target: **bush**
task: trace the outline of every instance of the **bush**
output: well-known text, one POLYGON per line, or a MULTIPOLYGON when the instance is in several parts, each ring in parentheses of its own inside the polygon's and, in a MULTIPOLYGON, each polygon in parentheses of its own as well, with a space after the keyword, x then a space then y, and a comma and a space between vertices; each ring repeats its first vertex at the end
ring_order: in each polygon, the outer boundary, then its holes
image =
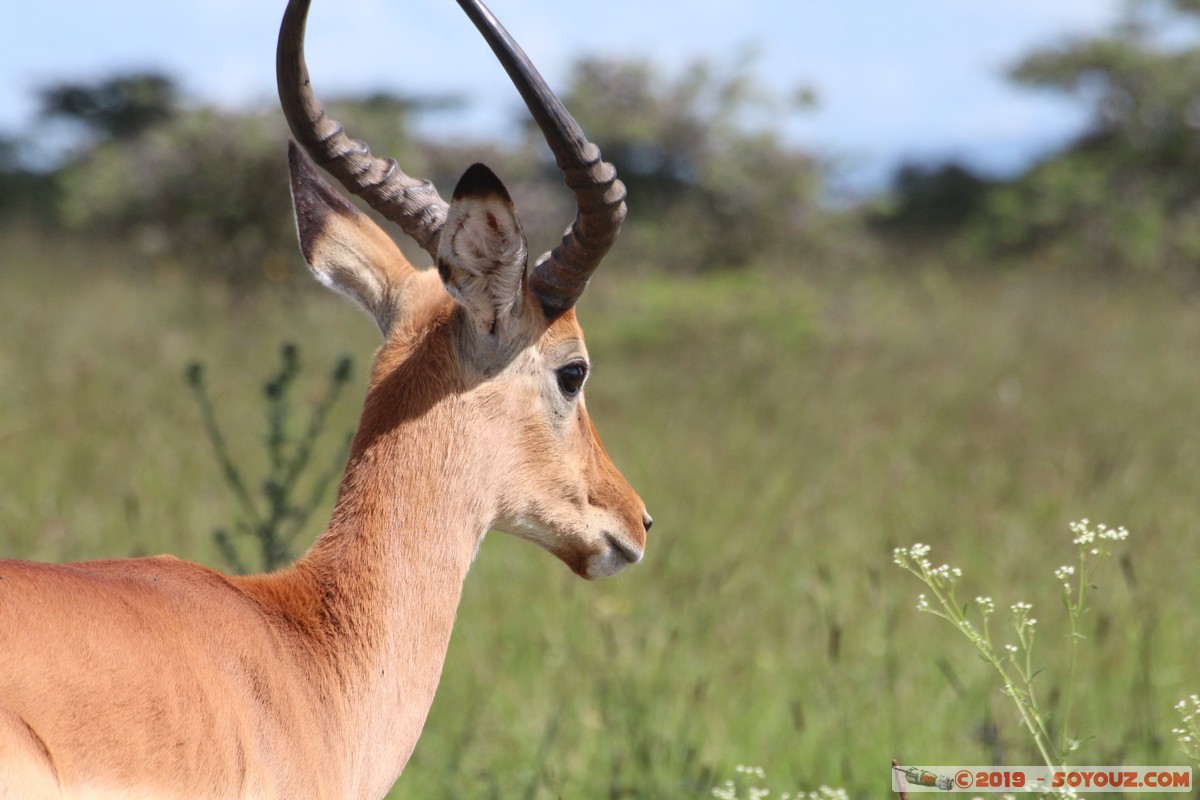
POLYGON ((110 140, 96 146, 60 173, 63 220, 69 227, 92 234, 129 239, 141 254, 160 264, 193 263, 208 273, 239 282, 285 274, 283 254, 294 250, 285 150, 286 133, 282 121, 265 115, 227 114, 207 109, 180 115, 132 140, 110 140))
POLYGON ((613 163, 629 191, 631 213, 620 243, 627 260, 644 260, 679 271, 699 271, 746 265, 766 255, 792 251, 810 234, 815 220, 823 216, 816 203, 823 175, 815 158, 786 144, 780 131, 781 114, 812 103, 811 93, 797 93, 803 102, 785 102, 753 81, 746 58, 726 66, 698 60, 677 76, 664 78, 654 63, 644 60, 583 59, 577 64, 564 100, 592 140, 601 144, 605 158, 613 163))

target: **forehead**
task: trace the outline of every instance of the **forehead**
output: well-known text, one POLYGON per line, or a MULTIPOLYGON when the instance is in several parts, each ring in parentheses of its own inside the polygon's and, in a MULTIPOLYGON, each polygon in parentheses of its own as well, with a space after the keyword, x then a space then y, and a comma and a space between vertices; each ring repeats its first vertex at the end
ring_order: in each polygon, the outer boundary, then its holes
POLYGON ((541 351, 548 354, 570 348, 584 350, 584 339, 582 330, 577 320, 574 309, 570 309, 552 321, 540 339, 538 346, 541 351))

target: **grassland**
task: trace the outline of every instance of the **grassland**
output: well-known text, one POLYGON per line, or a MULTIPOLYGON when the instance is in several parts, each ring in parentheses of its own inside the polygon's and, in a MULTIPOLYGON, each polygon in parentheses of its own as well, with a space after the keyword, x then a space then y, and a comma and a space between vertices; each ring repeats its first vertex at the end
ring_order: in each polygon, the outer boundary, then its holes
MULTIPOLYGON (((1033 603, 1043 627, 1043 696, 1052 708, 1062 683, 1061 617, 1053 569, 1074 555, 1066 523, 1081 516, 1130 527, 1133 541, 1099 578, 1077 696, 1082 763, 1174 764, 1182 762, 1170 735, 1173 702, 1200 687, 1200 582, 1195 579, 1200 529, 1200 296, 1151 281, 1123 283, 1038 270, 956 277, 937 269, 833 273, 795 265, 791 271, 691 279, 598 277, 580 309, 595 364, 587 402, 610 450, 657 519, 644 564, 600 585, 579 581, 548 555, 502 535, 489 536, 469 579, 440 692, 416 753, 393 798, 700 798, 739 762, 762 765, 776 789, 840 784, 862 799, 885 795, 889 758, 925 764, 1037 763, 1012 711, 978 658, 940 621, 914 611, 918 583, 891 564, 892 547, 921 540, 966 573, 966 591, 1033 603)), ((113 267, 116 255, 8 232, 0 249, 0 553, 50 561, 166 551, 218 565, 210 533, 235 513, 182 377, 189 361, 203 360, 237 455, 253 461, 262 424, 260 390, 282 341, 295 341, 314 370, 305 391, 320 394, 323 370, 343 351, 357 355, 360 381, 376 337, 368 319, 314 286, 287 286, 241 296, 167 272, 136 277, 113 267)), ((360 393, 339 405, 335 428, 353 427, 360 393)))

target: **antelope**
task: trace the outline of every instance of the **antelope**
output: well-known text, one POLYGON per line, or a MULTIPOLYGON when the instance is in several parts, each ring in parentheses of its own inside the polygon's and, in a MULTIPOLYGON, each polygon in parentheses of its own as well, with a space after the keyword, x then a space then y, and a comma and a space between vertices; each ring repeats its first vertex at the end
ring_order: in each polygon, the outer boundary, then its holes
POLYGON ((326 115, 309 84, 302 44, 310 0, 288 0, 277 48, 277 87, 294 139, 289 145, 291 188, 301 251, 316 279, 352 298, 375 319, 384 339, 374 359, 362 414, 328 527, 292 566, 271 574, 234 577, 169 556, 61 564, 0 561, 0 798, 380 798, 397 781, 419 737, 437 687, 466 574, 487 530, 494 528, 534 541, 585 579, 606 578, 641 560, 651 520, 641 499, 606 455, 584 405, 583 389, 590 362, 573 307, 616 236, 626 212, 624 187, 510 36, 478 0, 458 0, 509 74, 543 133, 576 199, 576 217, 559 245, 528 269, 526 240, 511 198, 496 175, 478 163, 465 171, 447 204, 429 182, 407 176, 393 160, 377 158, 326 115), (404 230, 431 256, 437 269, 414 269, 385 232, 320 177, 314 162, 404 230))

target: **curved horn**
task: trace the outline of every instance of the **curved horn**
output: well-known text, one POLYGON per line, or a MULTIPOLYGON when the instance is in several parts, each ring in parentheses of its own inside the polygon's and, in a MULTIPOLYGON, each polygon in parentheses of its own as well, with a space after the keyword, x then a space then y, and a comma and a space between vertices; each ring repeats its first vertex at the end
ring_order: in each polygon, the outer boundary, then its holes
POLYGON ((577 215, 558 247, 537 259, 529 284, 550 319, 573 307, 585 288, 590 277, 614 242, 626 213, 624 185, 618 180, 613 166, 601 160, 599 148, 588 140, 577 123, 550 89, 519 46, 480 0, 458 0, 459 4, 482 34, 514 83, 547 141, 567 184, 576 197, 577 215))
POLYGON ((448 206, 429 181, 416 179, 405 174, 393 159, 373 157, 367 143, 347 137, 342 125, 328 117, 324 108, 313 92, 304 58, 303 44, 307 15, 311 0, 289 0, 281 25, 277 49, 277 85, 282 108, 294 136, 316 162, 336 178, 351 192, 364 198, 370 206, 397 224, 425 250, 436 258, 440 233, 447 217, 448 206))

